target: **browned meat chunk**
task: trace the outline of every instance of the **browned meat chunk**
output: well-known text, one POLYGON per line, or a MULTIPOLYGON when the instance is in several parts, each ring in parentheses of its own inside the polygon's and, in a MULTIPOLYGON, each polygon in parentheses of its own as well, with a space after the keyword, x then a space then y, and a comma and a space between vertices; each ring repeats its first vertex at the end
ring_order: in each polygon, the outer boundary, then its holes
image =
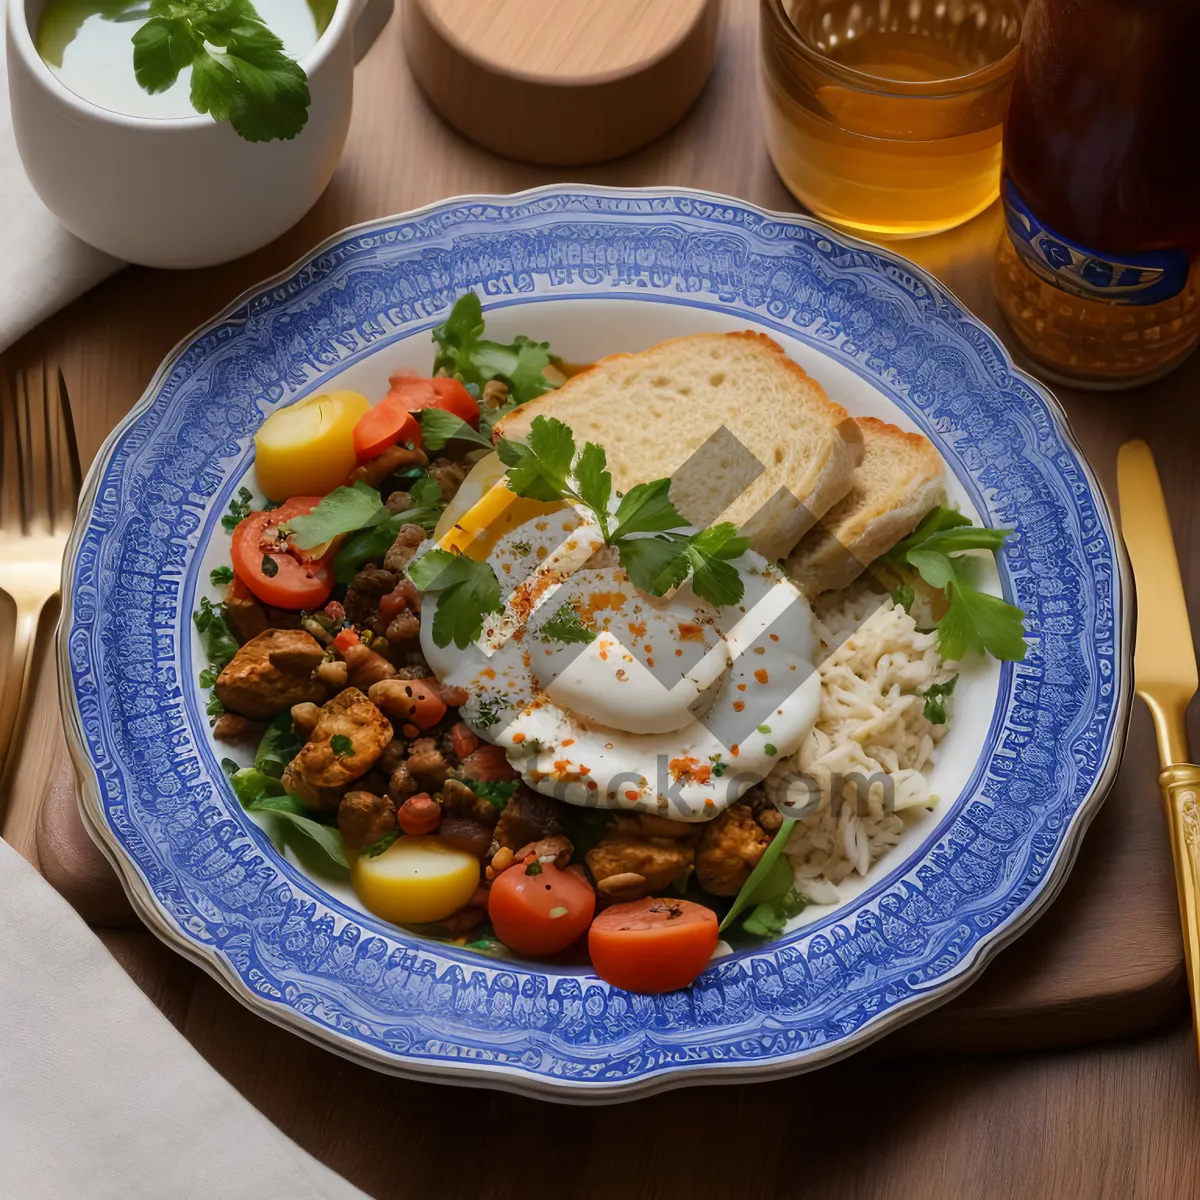
POLYGON ((541 794, 518 789, 501 813, 495 829, 495 836, 500 846, 506 847, 514 851, 530 843, 564 832, 558 802, 541 794))
POLYGON ((371 845, 387 834, 397 830, 395 804, 388 798, 363 790, 352 790, 347 792, 340 802, 337 813, 337 822, 346 845, 353 849, 361 849, 371 845))
POLYGON ((266 722, 253 720, 227 711, 219 717, 213 728, 213 735, 216 740, 236 745, 257 745, 266 730, 266 722))
POLYGON ((386 569, 397 572, 404 571, 425 538, 425 530, 418 524, 405 524, 400 529, 394 542, 385 555, 383 564, 386 569))
POLYGON ((428 460, 423 450, 411 448, 398 444, 389 448, 376 458, 354 469, 346 481, 349 486, 360 479, 377 488, 390 475, 411 466, 424 466, 428 460))
POLYGON ((218 676, 215 687, 217 697, 228 710, 251 718, 266 719, 303 702, 320 702, 325 696, 324 686, 314 678, 314 672, 323 659, 324 650, 316 640, 304 631, 272 629, 258 635, 245 644, 218 676))
POLYGON ((372 685, 395 675, 395 668, 390 661, 366 646, 360 644, 349 646, 344 653, 350 685, 362 689, 369 689, 372 685))
POLYGON ((446 502, 452 500, 466 477, 468 469, 465 465, 446 458, 438 458, 427 468, 427 473, 441 488, 442 500, 446 502))
POLYGON ((378 611, 379 600, 395 588, 399 578, 398 573, 376 566, 368 566, 357 574, 348 589, 344 605, 347 620, 356 625, 370 624, 378 611))
POLYGON ((362 692, 354 688, 347 688, 325 704, 310 738, 285 770, 283 784, 287 790, 299 795, 312 807, 320 808, 327 804, 329 790, 342 788, 359 778, 373 767, 393 736, 392 724, 362 692))
POLYGON ((387 792, 397 806, 401 805, 407 800, 420 792, 422 788, 412 776, 405 764, 401 763, 393 769, 390 775, 387 788, 387 792))
POLYGON ((240 644, 244 644, 265 631, 270 627, 266 611, 242 581, 235 576, 226 589, 224 599, 226 623, 240 644))
MULTIPOLYGON (((691 870, 696 852, 691 842, 675 838, 637 836, 619 832, 602 840, 586 854, 587 864, 599 887, 606 878, 631 874, 641 876, 644 881, 644 889, 633 889, 644 895, 666 888, 676 879, 691 870)), ((621 899, 634 898, 622 891, 621 899)))
POLYGON ((385 500, 385 507, 394 515, 407 511, 413 506, 413 499, 410 493, 406 491, 398 490, 390 493, 385 500))
POLYGON ((735 896, 760 860, 771 839, 756 821, 752 811, 747 805, 739 804, 725 811, 704 827, 696 855, 697 878, 703 888, 712 894, 722 896, 735 896))
POLYGON ((490 829, 496 826, 500 812, 491 802, 480 796, 468 786, 458 779, 446 779, 442 787, 441 795, 443 806, 447 814, 470 819, 490 829))
POLYGON ((416 738, 410 745, 406 766, 409 772, 425 790, 432 792, 441 788, 448 778, 450 767, 435 740, 429 737, 416 738))
POLYGON ((445 815, 438 826, 438 835, 441 842, 474 855, 481 859, 486 855, 492 840, 492 834, 490 829, 466 817, 445 815))

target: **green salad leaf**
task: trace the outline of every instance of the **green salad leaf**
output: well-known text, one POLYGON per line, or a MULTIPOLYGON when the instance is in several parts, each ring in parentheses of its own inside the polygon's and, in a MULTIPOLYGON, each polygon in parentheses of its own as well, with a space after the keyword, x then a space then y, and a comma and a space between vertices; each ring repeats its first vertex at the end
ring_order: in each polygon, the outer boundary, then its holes
POLYGON ((484 320, 479 296, 474 292, 466 292, 458 299, 446 321, 432 331, 438 349, 432 373, 449 373, 465 384, 480 388, 493 379, 501 380, 508 386, 513 408, 550 390, 555 386, 542 373, 551 361, 547 343, 536 343, 522 334, 506 345, 483 339, 484 320))
POLYGON ((492 446, 491 438, 475 429, 469 424, 450 412, 436 408, 426 408, 420 412, 419 418, 422 429, 423 448, 427 450, 441 450, 449 441, 457 440, 485 447, 490 450, 492 446))
POLYGON ((220 672, 233 658, 240 647, 229 629, 225 619, 225 609, 223 604, 213 604, 209 598, 202 597, 198 608, 192 616, 210 665, 220 672))
POLYGON ((946 723, 947 714, 944 700, 953 694, 959 675, 953 675, 945 682, 929 684, 920 694, 924 701, 923 715, 931 724, 940 725, 946 723))
POLYGON ((275 779, 280 779, 286 767, 301 749, 305 741, 304 737, 295 731, 290 713, 285 712, 274 718, 263 735, 256 752, 254 765, 257 770, 275 779))
POLYGON ((737 894, 731 907, 719 926, 720 931, 724 932, 747 907, 765 904, 786 893, 788 889, 794 886, 794 875, 788 862, 781 857, 785 845, 797 821, 790 819, 785 819, 752 872, 737 894))
POLYGON ((227 532, 232 533, 239 523, 249 515, 250 507, 253 502, 253 495, 248 488, 242 486, 230 503, 229 510, 221 519, 221 524, 227 532))
POLYGON ((282 42, 263 22, 250 0, 149 0, 149 18, 133 35, 133 65, 138 84, 151 95, 171 88, 183 68, 192 67, 190 98, 195 111, 208 114, 216 121, 230 123, 239 136, 252 142, 294 138, 307 124, 310 96, 306 74, 299 64, 285 54, 282 42))
POLYGON ((340 487, 326 495, 310 513, 294 517, 279 529, 282 533, 290 533, 293 545, 300 550, 312 549, 329 543, 336 537, 388 521, 393 516, 382 502, 377 491, 362 480, 356 480, 352 485, 340 487))
POLYGON ((783 933, 788 920, 802 912, 809 902, 791 885, 786 892, 759 903, 745 919, 742 924, 743 930, 750 935, 762 938, 773 938, 783 933))
POLYGON ((390 515, 386 520, 350 534, 334 558, 334 576, 338 583, 349 584, 367 562, 381 562, 405 524, 419 524, 428 531, 433 530, 442 510, 440 503, 438 507, 419 506, 398 514, 390 515))
POLYGON ((558 642, 587 644, 595 640, 596 634, 584 626, 575 608, 570 603, 563 603, 540 628, 539 634, 542 638, 558 642))

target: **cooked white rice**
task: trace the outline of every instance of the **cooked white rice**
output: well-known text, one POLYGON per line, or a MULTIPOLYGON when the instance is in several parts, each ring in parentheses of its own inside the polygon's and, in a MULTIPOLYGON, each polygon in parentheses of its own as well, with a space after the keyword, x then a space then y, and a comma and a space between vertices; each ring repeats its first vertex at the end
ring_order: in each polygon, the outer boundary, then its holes
POLYGON ((806 808, 784 850, 797 875, 797 889, 815 903, 833 903, 839 899, 837 885, 853 873, 862 875, 900 839, 906 824, 937 803, 924 772, 934 763, 937 745, 948 729, 926 720, 921 691, 952 676, 954 667, 940 658, 937 632, 923 633, 903 607, 860 584, 817 605, 818 631, 828 656, 821 666, 822 704, 816 725, 800 752, 778 763, 771 780, 777 783, 788 774, 801 774, 812 782, 791 784, 788 801, 806 808), (842 778, 840 803, 831 803, 835 775, 842 778))

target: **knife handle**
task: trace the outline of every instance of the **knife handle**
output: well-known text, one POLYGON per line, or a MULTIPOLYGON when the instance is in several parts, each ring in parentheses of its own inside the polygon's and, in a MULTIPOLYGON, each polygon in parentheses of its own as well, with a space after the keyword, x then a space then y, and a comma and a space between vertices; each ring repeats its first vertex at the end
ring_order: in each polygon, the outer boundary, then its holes
POLYGON ((1198 1046, 1200 1046, 1200 766, 1188 763, 1179 763, 1166 768, 1158 776, 1167 811, 1167 820, 1172 846, 1190 996, 1198 1046))

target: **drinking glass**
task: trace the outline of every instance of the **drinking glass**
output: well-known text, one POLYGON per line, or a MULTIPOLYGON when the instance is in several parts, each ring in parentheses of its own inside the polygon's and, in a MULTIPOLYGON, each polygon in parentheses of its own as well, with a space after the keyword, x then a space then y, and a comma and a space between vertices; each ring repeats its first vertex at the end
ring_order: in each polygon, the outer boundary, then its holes
POLYGON ((761 0, 763 97, 767 143, 777 171, 793 194, 819 217, 856 232, 901 237, 937 232, 960 224, 985 209, 998 195, 1002 124, 1010 95, 1025 2, 1016 0, 761 0))

